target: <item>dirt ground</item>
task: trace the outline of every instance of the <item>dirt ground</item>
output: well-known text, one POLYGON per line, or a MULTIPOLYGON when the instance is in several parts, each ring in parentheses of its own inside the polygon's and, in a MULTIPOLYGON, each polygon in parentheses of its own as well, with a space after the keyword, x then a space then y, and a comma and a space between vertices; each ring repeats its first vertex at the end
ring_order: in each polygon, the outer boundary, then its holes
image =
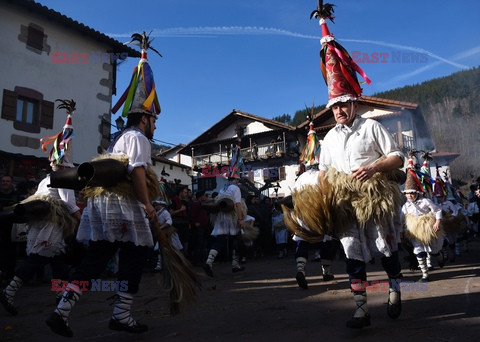
MULTIPOLYGON (((336 258, 333 265, 336 280, 328 282, 322 280, 320 263, 308 262, 307 269, 308 290, 299 289, 294 278, 296 273, 293 251, 286 259, 278 259, 273 256, 248 261, 244 272, 232 274, 230 264, 226 262, 217 262, 214 266, 214 279, 206 277, 201 268, 196 268, 203 282, 203 289, 199 291, 197 301, 177 316, 169 316, 168 295, 160 290, 162 274, 147 272, 143 276, 140 292, 136 295, 133 308, 133 317, 150 327, 149 331, 140 335, 136 335, 108 330, 108 322, 113 308, 107 299, 114 292, 93 292, 84 294, 72 312, 70 321, 75 341, 294 341, 423 341, 477 341, 480 335, 480 241, 474 240, 469 243, 469 250, 442 269, 436 268, 430 275, 431 281, 424 287, 412 285, 404 288, 402 295, 403 303, 403 314, 396 320, 390 319, 386 313, 387 293, 374 288, 367 288, 369 309, 372 319, 372 326, 359 331, 351 330, 345 327, 345 322, 353 312, 354 305, 348 284, 344 261, 336 258)), ((19 316, 10 316, 0 307, 0 341, 64 341, 68 339, 53 334, 44 322, 55 306, 55 299, 48 283, 35 286, 26 286, 17 293, 16 300, 20 312, 19 316)), ((386 281, 378 259, 374 265, 368 265, 369 280, 386 281)), ((407 264, 403 261, 405 281, 419 280, 420 272, 408 270, 407 264)))

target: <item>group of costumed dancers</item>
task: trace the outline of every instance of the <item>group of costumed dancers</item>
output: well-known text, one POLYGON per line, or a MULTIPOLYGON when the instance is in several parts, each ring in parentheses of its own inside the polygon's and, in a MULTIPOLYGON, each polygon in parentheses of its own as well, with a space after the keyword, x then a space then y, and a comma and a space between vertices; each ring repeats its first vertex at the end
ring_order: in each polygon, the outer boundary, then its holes
POLYGON ((0 293, 0 302, 11 315, 19 314, 14 302, 15 295, 25 281, 33 278, 38 267, 51 263, 54 278, 60 279, 63 286, 58 286, 56 307, 45 322, 54 333, 70 338, 74 335, 69 323, 69 315, 83 293, 92 287, 93 280, 98 280, 111 259, 118 253, 118 266, 117 279, 119 286, 114 297, 113 312, 108 324, 109 329, 134 333, 141 333, 148 330, 147 326, 135 320, 131 314, 132 298, 139 290, 142 273, 150 250, 157 239, 163 263, 163 287, 170 292, 170 314, 177 314, 184 304, 192 302, 200 285, 199 279, 188 260, 172 245, 172 241, 160 227, 156 210, 152 205, 160 196, 159 181, 151 166, 151 141, 156 127, 155 123, 160 112, 152 71, 147 60, 147 50, 151 49, 149 36, 144 33, 132 35, 131 43, 139 45, 142 51, 140 61, 133 71, 131 83, 111 112, 115 112, 124 104, 122 116, 127 118, 126 128, 116 135, 105 153, 76 167, 73 163, 72 148, 73 129, 72 118, 76 109, 74 100, 60 100, 59 109, 66 109, 68 117, 62 131, 56 135, 42 139, 42 149, 51 143, 53 147, 49 155, 52 171, 39 185, 37 193, 14 207, 12 215, 20 215, 27 219, 30 227, 27 238, 27 259, 10 283, 0 293), (67 258, 69 249, 82 250, 77 244, 86 244, 81 260, 73 270, 69 270, 67 258), (81 216, 75 201, 75 190, 82 191, 87 203, 81 216))
MULTIPOLYGON (((400 316, 402 309, 401 293, 402 269, 397 252, 402 233, 411 243, 411 249, 422 272, 421 282, 428 281, 432 256, 442 268, 446 259, 442 249, 445 240, 451 245, 457 243, 462 210, 446 200, 447 189, 439 178, 431 183, 428 166, 429 156, 425 155, 423 168, 417 170, 411 153, 406 174, 402 170, 406 157, 385 127, 375 120, 362 118, 358 111, 358 100, 362 93, 357 72, 370 84, 369 79, 329 31, 327 20, 333 21, 333 5, 320 2, 310 17, 318 19, 321 29, 321 70, 328 88, 328 107, 332 111, 336 124, 326 135, 320 149, 316 140, 312 114, 306 146, 300 160, 307 169, 297 180, 291 199, 291 205, 282 205, 285 223, 295 236, 297 272, 296 279, 300 287, 308 288, 305 273, 309 244, 321 242, 323 275, 325 282, 335 278, 330 270, 332 256, 330 242, 334 237, 339 240, 343 248, 354 304, 354 313, 346 322, 346 327, 359 329, 372 325, 364 285, 367 280, 366 264, 378 255, 389 280, 387 313, 393 320, 400 316), (404 184, 403 195, 399 187, 404 184)), ((75 109, 75 101, 62 101, 59 107, 67 110, 68 118, 63 130, 57 135, 44 141, 54 143, 50 157, 53 171, 38 188, 37 194, 21 203, 15 211, 30 218, 27 249, 28 260, 0 295, 0 302, 9 313, 18 314, 13 301, 16 293, 39 265, 52 264, 56 277, 69 283, 58 294, 58 305, 45 322, 52 331, 66 337, 74 336, 68 320, 70 313, 85 291, 90 288, 92 279, 98 279, 115 253, 119 253, 118 281, 127 283, 129 287, 117 291, 112 315, 108 325, 110 329, 135 333, 147 331, 148 327, 132 318, 131 310, 134 295, 138 292, 143 268, 149 249, 154 246, 154 238, 158 241, 163 265, 164 287, 170 291, 172 314, 178 313, 182 304, 193 301, 200 282, 190 264, 161 229, 153 203, 160 198, 159 182, 151 167, 151 140, 156 127, 155 122, 160 111, 152 73, 146 56, 152 40, 145 33, 132 35, 132 43, 137 43, 142 49, 141 61, 134 69, 130 85, 113 108, 114 113, 123 105, 122 115, 127 118, 126 128, 115 137, 106 153, 87 163, 74 167, 71 152, 71 140, 73 136, 72 116, 75 109), (66 238, 73 235, 77 242, 89 244, 84 257, 69 275, 65 270, 66 238), (74 190, 83 190, 88 202, 80 219, 79 209, 72 200, 74 190)), ((218 252, 229 239, 235 240, 231 272, 244 271, 238 260, 237 240, 242 231, 246 231, 252 222, 240 197, 238 164, 234 164, 228 176, 229 182, 221 192, 219 198, 229 210, 217 210, 214 223, 215 242, 208 254, 204 270, 208 276, 213 277, 213 264, 218 252)))

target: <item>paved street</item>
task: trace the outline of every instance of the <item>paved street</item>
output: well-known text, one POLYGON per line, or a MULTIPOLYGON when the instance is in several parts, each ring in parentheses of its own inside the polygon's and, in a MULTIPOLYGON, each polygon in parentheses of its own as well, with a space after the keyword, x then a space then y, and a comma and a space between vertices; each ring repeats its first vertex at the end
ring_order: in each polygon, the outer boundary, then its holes
MULTIPOLYGON (((368 303, 373 325, 358 332, 345 328, 345 322, 353 312, 354 304, 348 287, 343 260, 335 260, 333 266, 336 279, 330 282, 322 282, 320 263, 308 262, 307 269, 308 290, 299 289, 294 278, 296 271, 292 253, 285 259, 270 257, 247 261, 247 270, 241 273, 232 274, 229 262, 219 262, 214 265, 215 279, 207 278, 201 268, 197 268, 203 281, 203 289, 199 292, 197 302, 175 317, 168 316, 168 295, 160 290, 161 274, 147 272, 143 277, 140 292, 135 298, 133 310, 136 319, 149 325, 150 331, 140 335, 133 335, 109 330, 107 326, 113 308, 107 300, 114 292, 92 292, 84 295, 71 314, 71 326, 74 332, 73 340, 90 341, 328 341, 423 341, 476 341, 480 335, 480 242, 476 240, 469 243, 469 253, 464 253, 454 262, 431 272, 431 282, 424 287, 413 284, 405 287, 403 293, 403 312, 399 319, 393 320, 386 315, 387 293, 373 287, 368 289, 368 303)), ((0 341, 63 341, 68 340, 50 332, 44 321, 54 308, 55 299, 47 284, 27 286, 19 290, 16 300, 20 314, 12 318, 0 307, 0 341)), ((385 281, 386 277, 378 259, 374 265, 369 265, 369 281, 385 281)), ((411 272, 403 261, 405 281, 414 281, 420 277, 420 271, 411 272)))

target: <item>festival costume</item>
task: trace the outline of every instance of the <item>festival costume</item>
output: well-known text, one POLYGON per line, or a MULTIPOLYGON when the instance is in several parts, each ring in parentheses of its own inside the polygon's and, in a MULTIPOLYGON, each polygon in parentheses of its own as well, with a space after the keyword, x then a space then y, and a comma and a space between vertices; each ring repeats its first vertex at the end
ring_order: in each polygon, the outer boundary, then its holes
POLYGON ((402 221, 406 227, 405 232, 405 236, 412 241, 413 251, 417 259, 420 268, 422 272, 422 277, 420 281, 425 282, 429 281, 428 265, 427 260, 428 255, 436 256, 439 266, 443 268, 444 262, 443 252, 441 252, 444 238, 442 229, 434 232, 433 227, 436 220, 442 220, 442 211, 431 199, 422 197, 423 189, 420 185, 421 183, 413 171, 413 163, 410 158, 407 176, 407 181, 405 185, 404 192, 415 193, 416 197, 413 202, 407 201, 402 207, 402 221))
POLYGON ((274 209, 272 213, 272 232, 275 238, 276 247, 277 247, 278 254, 277 258, 280 259, 286 257, 287 255, 288 231, 283 219, 283 214, 281 210, 274 209))
MULTIPOLYGON (((295 233, 292 239, 297 243, 295 254, 295 258, 297 270, 296 279, 298 286, 304 289, 308 289, 308 283, 305 277, 305 271, 308 259, 309 251, 312 248, 319 252, 319 256, 322 266, 323 280, 328 281, 333 280, 334 276, 331 270, 331 266, 333 258, 334 244, 332 237, 326 233, 320 241, 309 242, 295 233)), ((317 186, 319 173, 318 166, 318 162, 319 150, 315 142, 313 124, 310 124, 310 129, 307 138, 307 143, 301 155, 300 161, 306 165, 307 170, 298 176, 294 186, 294 191, 301 192, 311 186, 317 186)), ((306 230, 311 230, 308 226, 304 224, 301 217, 295 217, 298 224, 306 230)))
POLYGON ((436 182, 434 186, 434 193, 438 205, 442 211, 443 217, 443 227, 445 234, 444 250, 443 251, 446 259, 449 253, 446 247, 448 246, 451 252, 450 261, 455 261, 455 257, 461 255, 460 245, 464 235, 467 230, 468 222, 467 213, 460 204, 458 206, 453 203, 458 200, 456 200, 453 194, 451 185, 447 178, 445 182, 441 177, 437 167, 437 170, 436 182))
MULTIPOLYGON (((150 202, 159 196, 158 181, 151 167, 151 146, 149 140, 138 127, 132 125, 117 135, 108 150, 108 155, 99 158, 113 158, 119 160, 126 165, 126 180, 112 186, 87 187, 84 192, 88 202, 83 214, 77 235, 77 241, 89 243, 87 255, 70 277, 70 281, 60 303, 45 323, 56 333, 71 338, 73 333, 68 323, 68 318, 72 308, 80 298, 82 291, 73 281, 87 281, 90 289, 90 279, 98 279, 110 259, 119 251, 119 263, 117 280, 129 284, 126 291, 117 291, 112 315, 108 327, 113 330, 121 330, 133 333, 145 332, 149 327, 139 323, 132 318, 130 308, 133 301, 133 294, 137 293, 143 269, 149 250, 154 245, 148 218, 146 218, 144 205, 137 199, 129 176, 135 168, 145 168, 145 172, 150 202)), ((124 103, 123 117, 133 114, 143 114, 156 116, 160 111, 151 70, 147 60, 147 50, 150 42, 145 34, 132 34, 133 41, 137 41, 141 44, 142 56, 138 65, 134 70, 131 83, 111 112, 115 112, 124 103)))
POLYGON ((246 217, 246 212, 247 212, 245 203, 242 201, 240 188, 234 182, 228 182, 219 192, 216 201, 221 201, 226 199, 234 203, 231 211, 223 211, 221 210, 213 216, 214 227, 211 234, 215 239, 209 252, 204 268, 207 275, 213 278, 213 263, 219 252, 230 241, 232 245, 232 272, 244 271, 244 267, 240 265, 239 259, 240 227, 238 223, 238 219, 236 209, 236 204, 241 204, 243 209, 242 217, 246 217))
MULTIPOLYGON (((27 257, 16 271, 13 279, 0 295, 0 301, 8 312, 15 315, 19 312, 13 305, 13 300, 16 293, 24 283, 32 279, 35 275, 37 270, 48 264, 51 265, 53 279, 68 280, 68 267, 65 255, 65 238, 72 234, 78 225, 78 220, 71 215, 80 210, 76 203, 74 190, 50 187, 50 174, 39 183, 36 193, 21 202, 14 208, 17 214, 25 217, 28 222, 28 228, 26 249, 27 257), (38 212, 31 212, 35 205, 42 209, 38 212)), ((63 100, 57 108, 66 108, 68 114, 66 124, 60 133, 50 138, 53 145, 49 158, 53 170, 60 166, 67 167, 73 167, 73 160, 70 140, 73 136, 72 115, 75 109, 75 102, 63 100)), ((58 291, 57 298, 62 294, 58 291)))
MULTIPOLYGON (((165 206, 167 202, 161 202, 162 208, 157 211, 158 223, 161 227, 164 223, 168 225, 164 228, 161 228, 164 230, 165 234, 170 240, 173 247, 180 251, 183 249, 183 246, 175 229, 172 225, 172 219, 170 214, 165 206)), ((158 256, 157 265, 154 267, 155 271, 161 271, 163 267, 162 264, 162 257, 158 242, 155 245, 155 250, 158 251, 158 256)))
MULTIPOLYGON (((395 179, 398 172, 393 171, 376 174, 365 182, 361 182, 351 177, 352 170, 364 166, 370 165, 386 157, 395 156, 404 159, 403 153, 399 149, 387 129, 375 121, 357 116, 350 127, 338 124, 327 133, 321 146, 319 169, 325 173, 317 186, 301 192, 294 192, 292 195, 298 215, 311 231, 306 231, 292 219, 295 214, 285 216, 292 230, 303 238, 314 240, 329 234, 339 237, 346 255, 346 263, 356 308, 352 318, 347 321, 346 327, 360 329, 370 325, 370 316, 368 312, 366 291, 362 283, 367 280, 366 263, 376 255, 380 255, 383 267, 389 277, 390 285, 387 312, 391 318, 397 318, 401 312, 400 286, 401 266, 398 257, 397 244, 399 240, 400 226, 399 221, 402 198, 395 179)), ((354 103, 361 95, 362 90, 356 76, 357 71, 369 83, 369 79, 350 57, 347 51, 335 41, 327 26, 326 19, 332 19, 333 5, 319 1, 318 8, 310 15, 319 18, 322 30, 321 69, 328 88, 329 99, 327 108, 346 101, 350 107, 350 115, 354 115, 354 103)))

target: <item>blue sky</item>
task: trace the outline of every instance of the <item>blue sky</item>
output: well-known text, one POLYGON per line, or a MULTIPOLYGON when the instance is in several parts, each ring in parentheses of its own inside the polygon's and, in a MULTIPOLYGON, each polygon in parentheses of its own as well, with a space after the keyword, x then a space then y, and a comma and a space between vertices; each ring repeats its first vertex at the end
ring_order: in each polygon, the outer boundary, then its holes
MULTIPOLYGON (((157 122, 156 140, 173 144, 188 143, 229 113, 234 109, 269 118, 286 113, 293 117, 296 111, 312 104, 319 105, 327 102, 327 90, 319 68, 320 30, 317 20, 308 18, 317 5, 317 0, 163 0, 134 2, 130 1, 92 1, 38 0, 42 4, 123 42, 127 42, 133 32, 151 31, 155 39, 152 45, 162 54, 163 59, 150 51, 148 57, 153 71, 162 112, 157 122)), ((461 0, 455 1, 423 0, 386 1, 376 0, 336 0, 335 23, 328 22, 329 30, 351 54, 355 51, 358 60, 364 60, 360 65, 372 81, 371 85, 363 85, 364 96, 444 76, 480 65, 480 0, 461 0), (370 58, 376 53, 382 57, 375 63, 367 63, 364 55, 370 58)), ((117 87, 119 95, 126 89, 137 60, 130 59, 119 67, 117 87)))

